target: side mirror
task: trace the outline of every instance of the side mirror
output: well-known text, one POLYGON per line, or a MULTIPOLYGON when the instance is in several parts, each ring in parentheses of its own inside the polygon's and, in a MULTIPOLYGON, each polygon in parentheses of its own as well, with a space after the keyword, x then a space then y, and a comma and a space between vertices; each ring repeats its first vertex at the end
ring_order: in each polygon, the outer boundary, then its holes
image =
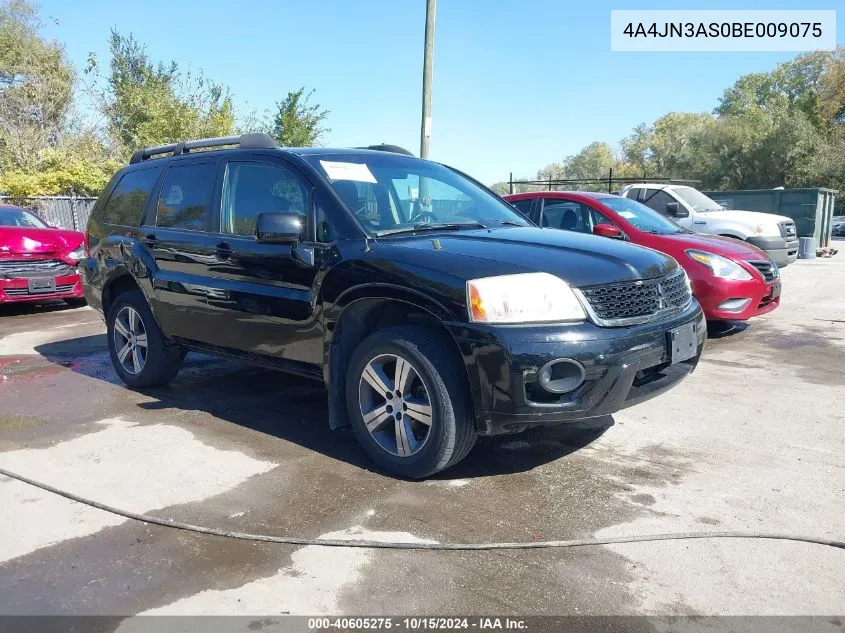
POLYGON ((258 213, 256 227, 256 238, 258 242, 277 244, 290 244, 300 240, 303 232, 302 216, 295 213, 258 213))
POLYGON ((622 239, 622 231, 617 227, 610 224, 598 224, 594 226, 592 231, 594 235, 617 239, 622 239))
POLYGON ((677 201, 673 201, 666 204, 667 212, 671 215, 675 217, 681 218, 689 216, 689 211, 685 208, 681 207, 677 201))

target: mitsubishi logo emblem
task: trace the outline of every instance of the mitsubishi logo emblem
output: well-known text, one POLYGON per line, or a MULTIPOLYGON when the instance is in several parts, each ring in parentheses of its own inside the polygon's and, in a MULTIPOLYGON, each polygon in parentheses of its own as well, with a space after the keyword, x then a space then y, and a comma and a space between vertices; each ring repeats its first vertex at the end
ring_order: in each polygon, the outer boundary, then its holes
POLYGON ((658 309, 661 310, 667 308, 666 301, 666 297, 664 287, 662 283, 657 284, 658 302, 658 309))

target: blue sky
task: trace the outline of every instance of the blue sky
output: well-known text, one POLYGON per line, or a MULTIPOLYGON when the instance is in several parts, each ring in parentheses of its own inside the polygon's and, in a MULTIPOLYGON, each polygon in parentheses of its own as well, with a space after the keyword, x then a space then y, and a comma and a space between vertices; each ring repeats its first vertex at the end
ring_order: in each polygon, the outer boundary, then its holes
MULTIPOLYGON (((712 111, 723 89, 743 73, 770 69, 794 53, 626 53, 609 51, 610 10, 688 8, 833 9, 836 3, 743 2, 672 3, 532 0, 438 0, 433 92, 431 158, 454 165, 488 183, 507 179, 509 172, 529 176, 550 162, 557 161, 597 139, 615 144, 639 123, 650 122, 669 111, 712 111)), ((229 86, 240 108, 264 110, 301 85, 316 89, 315 99, 330 112, 325 145, 344 146, 389 142, 419 151, 422 52, 425 0, 166 0, 119 2, 112 0, 36 0, 45 19, 44 33, 65 43, 69 56, 80 68, 91 51, 107 64, 107 37, 113 27, 144 42, 153 60, 177 60, 183 67, 202 68, 208 76, 229 86)), ((838 43, 843 43, 845 11, 837 12, 838 43)))

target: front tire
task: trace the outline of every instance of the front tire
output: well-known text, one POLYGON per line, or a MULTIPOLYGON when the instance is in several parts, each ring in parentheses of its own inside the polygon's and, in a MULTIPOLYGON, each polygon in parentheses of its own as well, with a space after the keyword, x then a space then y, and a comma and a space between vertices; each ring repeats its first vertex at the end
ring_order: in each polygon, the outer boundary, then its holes
POLYGON ((346 397, 349 416, 357 439, 373 461, 386 470, 406 478, 418 479, 434 474, 457 463, 467 455, 477 440, 463 367, 446 339, 438 332, 418 326, 397 326, 378 331, 359 344, 350 361, 346 377, 346 397))
POLYGON ((83 297, 76 298, 69 298, 64 300, 67 305, 72 308, 79 308, 83 307, 87 305, 87 300, 83 297))
POLYGON ((144 388, 169 384, 178 373, 185 352, 179 347, 169 343, 156 322, 141 292, 136 290, 126 292, 118 296, 111 307, 107 319, 107 334, 109 353, 116 371, 123 382, 133 388, 144 388))

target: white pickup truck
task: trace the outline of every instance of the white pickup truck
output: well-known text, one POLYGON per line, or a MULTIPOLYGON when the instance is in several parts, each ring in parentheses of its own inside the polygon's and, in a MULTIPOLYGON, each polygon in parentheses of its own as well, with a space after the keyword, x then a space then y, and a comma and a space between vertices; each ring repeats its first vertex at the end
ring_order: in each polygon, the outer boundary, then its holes
POLYGON ((689 186, 668 184, 639 183, 626 186, 618 194, 636 200, 657 211, 690 231, 731 237, 748 242, 766 252, 780 268, 797 260, 799 243, 793 219, 783 216, 751 211, 727 209, 699 191, 689 186))

